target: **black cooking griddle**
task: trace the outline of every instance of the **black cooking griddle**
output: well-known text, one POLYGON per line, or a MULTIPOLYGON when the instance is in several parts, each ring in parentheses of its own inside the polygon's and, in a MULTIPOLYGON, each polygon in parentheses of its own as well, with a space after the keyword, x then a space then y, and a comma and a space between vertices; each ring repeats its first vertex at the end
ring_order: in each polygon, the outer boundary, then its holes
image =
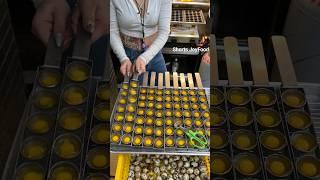
POLYGON ((75 179, 84 179, 90 176, 99 176, 106 179, 109 175, 109 154, 107 148, 108 138, 108 121, 110 114, 108 108, 110 108, 111 83, 110 80, 98 80, 92 77, 92 61, 89 57, 91 42, 89 34, 81 31, 78 35, 75 42, 73 56, 66 59, 65 64, 61 64, 62 60, 62 50, 56 46, 53 38, 50 39, 45 59, 45 64, 39 67, 37 73, 33 89, 20 124, 16 137, 3 174, 3 179, 13 179, 22 178, 26 175, 36 178, 39 177, 46 179, 64 172, 75 179), (97 135, 98 129, 101 135, 97 135))

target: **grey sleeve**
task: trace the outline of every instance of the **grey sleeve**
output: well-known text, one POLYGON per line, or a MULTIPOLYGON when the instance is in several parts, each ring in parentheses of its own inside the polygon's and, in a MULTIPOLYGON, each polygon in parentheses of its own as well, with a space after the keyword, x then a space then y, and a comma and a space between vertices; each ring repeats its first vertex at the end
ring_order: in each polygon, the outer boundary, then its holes
POLYGON ((150 61, 151 61, 156 54, 159 53, 164 46, 166 42, 168 39, 170 31, 170 26, 172 10, 172 1, 170 0, 162 0, 161 3, 160 15, 158 25, 158 35, 154 41, 146 51, 142 54, 139 57, 143 59, 147 65, 150 61))

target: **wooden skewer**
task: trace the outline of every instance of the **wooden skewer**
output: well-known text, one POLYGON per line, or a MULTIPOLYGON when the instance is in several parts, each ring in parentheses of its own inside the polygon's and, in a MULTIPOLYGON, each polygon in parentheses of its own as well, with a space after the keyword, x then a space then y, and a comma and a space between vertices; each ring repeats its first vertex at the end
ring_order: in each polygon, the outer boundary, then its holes
POLYGON ((169 72, 165 72, 165 84, 166 88, 170 88, 171 84, 170 86, 170 73, 169 72))
POLYGON ((237 39, 233 37, 225 37, 224 40, 225 51, 227 68, 229 83, 232 85, 239 85, 243 84, 243 78, 241 62, 240 57, 239 49, 237 39))
POLYGON ((186 83, 184 73, 180 73, 180 80, 181 86, 182 88, 186 88, 186 83))
POLYGON ((274 50, 281 78, 284 85, 293 86, 297 85, 297 80, 293 64, 292 63, 292 59, 290 55, 289 50, 285 37, 281 36, 273 36, 272 39, 274 50))
POLYGON ((254 83, 257 85, 268 85, 269 83, 267 69, 264 52, 263 48, 262 41, 260 38, 254 37, 250 37, 249 39, 248 37, 248 42, 249 50, 251 65, 253 76, 254 83))
POLYGON ((189 88, 194 88, 193 77, 191 73, 189 73, 187 74, 188 78, 188 82, 189 88))
POLYGON ((173 86, 174 88, 178 88, 179 87, 178 80, 178 76, 177 72, 173 72, 173 86))
POLYGON ((151 72, 150 86, 152 88, 156 87, 155 86, 156 72, 151 72))
POLYGON ((148 77, 149 73, 147 70, 144 74, 143 79, 143 86, 147 86, 148 84, 148 77))
POLYGON ((163 87, 163 73, 159 73, 158 76, 158 86, 161 90, 163 87))

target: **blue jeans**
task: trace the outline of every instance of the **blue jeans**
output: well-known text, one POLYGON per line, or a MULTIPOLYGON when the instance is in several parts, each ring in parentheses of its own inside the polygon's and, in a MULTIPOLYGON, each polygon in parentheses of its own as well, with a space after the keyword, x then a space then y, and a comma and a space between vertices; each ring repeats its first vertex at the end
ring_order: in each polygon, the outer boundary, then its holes
MULTIPOLYGON (((159 52, 146 66, 146 71, 153 72, 163 73, 167 71, 164 58, 161 52, 159 52)), ((132 62, 136 60, 141 53, 142 55, 142 52, 129 48, 125 47, 125 51, 128 57, 132 62)))
MULTIPOLYGON (((163 73, 167 71, 164 58, 162 52, 159 52, 146 66, 146 71, 152 72, 163 73)), ((132 62, 134 62, 142 52, 129 48, 125 47, 125 51, 128 57, 131 61, 132 62)), ((143 81, 143 76, 140 75, 139 78, 140 83, 144 82, 143 81)), ((157 77, 156 80, 155 85, 157 85, 158 79, 157 77)), ((151 74, 149 72, 149 80, 151 74)))

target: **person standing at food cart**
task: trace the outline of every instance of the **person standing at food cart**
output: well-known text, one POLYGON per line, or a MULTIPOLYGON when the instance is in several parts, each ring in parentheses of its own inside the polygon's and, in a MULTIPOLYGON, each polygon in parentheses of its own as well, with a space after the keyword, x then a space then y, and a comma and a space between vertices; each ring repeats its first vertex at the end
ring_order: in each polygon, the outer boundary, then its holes
POLYGON ((167 41, 170 31, 170 24, 172 8, 172 4, 171 0, 111 0, 110 5, 110 41, 111 47, 121 63, 120 72, 125 76, 129 75, 134 71, 140 74, 146 71, 162 72, 166 71, 165 61, 161 52, 161 50, 167 41))

